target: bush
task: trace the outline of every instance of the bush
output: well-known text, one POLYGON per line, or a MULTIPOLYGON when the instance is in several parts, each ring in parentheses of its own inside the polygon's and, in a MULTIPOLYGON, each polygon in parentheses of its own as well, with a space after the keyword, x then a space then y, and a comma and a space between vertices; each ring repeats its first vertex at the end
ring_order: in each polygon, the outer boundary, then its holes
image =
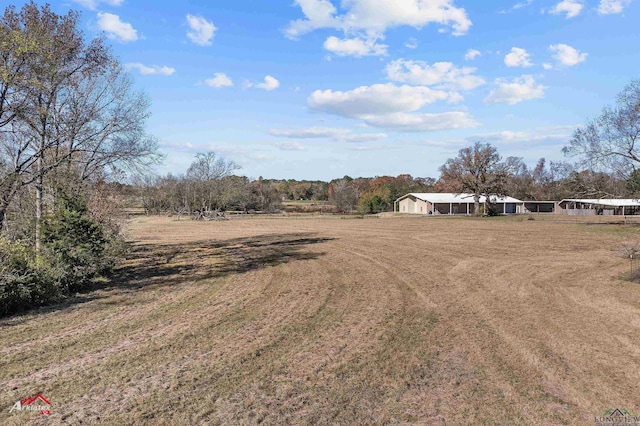
POLYGON ((358 208, 359 206, 359 211, 363 214, 374 214, 386 211, 390 209, 389 203, 378 194, 370 196, 364 196, 360 198, 358 208))
POLYGON ((48 268, 36 265, 32 250, 27 244, 19 241, 11 242, 0 238, 0 316, 16 313, 55 302, 59 297, 60 293, 52 274, 48 268))
POLYGON ((110 273, 115 266, 118 258, 123 257, 127 247, 124 240, 118 236, 105 232, 104 228, 90 216, 85 202, 81 199, 73 199, 61 197, 53 214, 44 219, 42 229, 43 253, 37 258, 31 244, 19 241, 9 241, 0 238, 0 316, 16 313, 32 308, 54 303, 64 296, 87 289, 99 277, 110 273))
POLYGON ((108 252, 108 240, 101 225, 97 223, 89 216, 86 204, 82 199, 72 199, 62 196, 55 213, 45 219, 42 231, 42 241, 51 265, 56 271, 56 279, 61 290, 67 294, 86 289, 93 280, 99 276, 109 273, 115 264, 114 257, 108 252))

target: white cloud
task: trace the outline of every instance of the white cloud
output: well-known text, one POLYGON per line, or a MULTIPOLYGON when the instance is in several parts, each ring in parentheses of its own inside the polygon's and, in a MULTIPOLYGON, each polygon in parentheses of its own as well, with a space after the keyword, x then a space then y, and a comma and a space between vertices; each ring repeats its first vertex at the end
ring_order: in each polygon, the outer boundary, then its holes
POLYGON ((74 2, 79 4, 91 10, 96 10, 100 3, 104 3, 110 6, 120 6, 123 2, 125 0, 73 0, 74 2))
POLYGON ((255 84, 255 87, 269 91, 270 91, 274 90, 280 86, 280 82, 275 78, 269 75, 267 75, 264 79, 263 83, 255 84))
POLYGON ((585 61, 588 55, 587 53, 582 53, 573 47, 566 44, 557 44, 555 45, 550 45, 549 50, 555 53, 553 56, 559 64, 566 66, 574 66, 580 63, 585 61))
POLYGON ((468 61, 473 60, 480 56, 481 56, 481 52, 475 49, 468 49, 464 57, 465 60, 468 61))
POLYGON ((541 127, 530 130, 522 131, 515 131, 507 130, 495 132, 473 135, 467 138, 468 141, 475 141, 479 140, 496 144, 507 145, 512 144, 541 143, 539 142, 564 143, 570 138, 577 126, 563 126, 541 127))
POLYGON ((544 63, 543 66, 544 69, 547 70, 551 70, 553 67, 553 65, 549 63, 544 63))
POLYGON ((506 55, 504 59, 504 63, 509 67, 528 67, 532 65, 529 53, 524 49, 516 47, 513 47, 510 52, 506 55))
POLYGON ((108 38, 117 40, 124 42, 136 41, 138 38, 137 31, 133 28, 131 24, 121 21, 118 15, 107 13, 97 13, 98 19, 97 23, 99 28, 107 33, 108 38))
POLYGON ((461 97, 456 93, 436 90, 425 87, 415 87, 406 85, 400 86, 390 83, 368 86, 362 86, 350 91, 315 90, 310 96, 308 102, 311 109, 341 116, 356 118, 366 115, 376 115, 415 111, 426 105, 439 101, 459 101, 461 97))
POLYGON ((524 75, 518 78, 515 78, 510 81, 503 79, 497 79, 495 83, 499 86, 489 94, 483 101, 487 104, 505 103, 509 105, 514 105, 523 101, 535 99, 544 97, 545 86, 536 84, 534 77, 530 75, 524 75))
POLYGON ((388 64, 386 68, 387 77, 393 81, 413 84, 423 86, 434 86, 439 89, 452 90, 470 90, 475 88, 484 84, 485 80, 475 75, 476 68, 468 67, 457 68, 452 62, 438 62, 431 65, 425 62, 400 59, 388 64))
POLYGON ((404 46, 409 49, 416 49, 418 46, 418 40, 414 38, 410 38, 405 42, 404 46))
POLYGON ((188 24, 191 30, 187 32, 187 36, 194 44, 202 46, 209 46, 212 44, 212 40, 217 29, 212 22, 206 20, 205 18, 188 14, 187 17, 188 24))
POLYGON ((349 148, 349 150, 354 151, 377 151, 389 149, 393 148, 389 145, 356 145, 354 146, 349 148))
MULTIPOLYGON (((367 86, 362 86, 347 92, 327 90, 318 90, 312 93, 308 100, 309 109, 349 118, 360 119, 368 126, 404 131, 426 131, 475 127, 478 123, 465 112, 450 112, 435 114, 415 113, 424 106, 439 101, 457 102, 462 98, 458 93, 432 89, 425 86, 398 86, 392 83, 367 86)), ((363 136, 357 135, 341 136, 343 140, 352 140, 362 141, 363 136)))
POLYGON ((394 130, 412 132, 446 130, 470 128, 479 126, 478 122, 466 112, 446 112, 433 114, 419 113, 412 114, 404 113, 400 113, 378 116, 364 116, 363 119, 368 125, 378 127, 394 130))
POLYGON ((200 148, 189 142, 162 141, 160 141, 159 144, 160 148, 163 149, 178 152, 193 153, 197 152, 200 148))
POLYGON ((348 0, 341 3, 350 7, 342 19, 346 30, 358 29, 382 33, 389 28, 407 25, 417 28, 433 23, 451 27, 454 35, 466 34, 472 24, 467 15, 465 9, 456 7, 453 0, 425 0, 419 1, 413 0, 400 2, 396 0, 348 0))
POLYGON ((325 138, 331 138, 338 139, 351 132, 351 130, 342 128, 318 127, 310 127, 312 128, 289 129, 272 129, 268 132, 274 136, 289 138, 302 139, 325 138))
POLYGON ((553 8, 549 12, 552 14, 557 14, 566 13, 566 20, 577 16, 580 14, 584 7, 582 0, 564 0, 559 3, 553 8))
POLYGON ((528 142, 538 138, 538 135, 533 134, 528 132, 506 131, 497 132, 474 135, 468 138, 474 140, 481 140, 486 142, 501 143, 528 142))
POLYGON ((618 14, 623 12, 624 8, 628 6, 631 2, 631 0, 601 0, 598 9, 598 13, 602 15, 614 14, 618 14))
POLYGON ((159 75, 170 76, 175 73, 175 69, 171 67, 165 66, 158 66, 154 65, 150 66, 147 66, 141 63, 128 63, 124 65, 127 70, 136 69, 143 75, 159 75))
POLYGON ((351 134, 345 136, 341 139, 347 142, 358 143, 367 142, 380 141, 386 139, 389 135, 382 133, 365 133, 363 134, 351 134))
POLYGON ((506 130, 497 132, 473 135, 466 139, 473 141, 481 140, 485 142, 489 142, 497 144, 510 144, 519 143, 536 142, 547 139, 548 137, 539 133, 524 131, 512 131, 506 130))
POLYGON ((516 10, 530 6, 533 2, 533 0, 525 0, 527 1, 517 3, 509 9, 507 10, 503 10, 499 11, 499 13, 504 14, 506 14, 516 10))
POLYGON ((334 15, 338 12, 329 0, 295 0, 295 3, 301 8, 303 13, 307 19, 301 19, 290 22, 288 27, 284 33, 290 38, 296 38, 302 35, 321 28, 334 28, 339 27, 339 21, 334 15))
POLYGON ((339 15, 336 8, 330 0, 293 0, 301 9, 306 18, 290 22, 284 33, 290 38, 295 38, 320 28, 331 28, 342 31, 346 34, 352 34, 362 32, 372 36, 382 37, 387 29, 400 26, 409 26, 420 28, 431 23, 439 24, 451 28, 454 35, 461 35, 467 33, 472 24, 467 15, 465 9, 456 7, 453 0, 412 0, 399 2, 395 0, 342 0, 341 7, 346 10, 344 14, 339 15))
POLYGON ((340 39, 334 36, 329 36, 323 45, 325 49, 339 56, 352 56, 356 57, 371 56, 379 56, 387 54, 387 45, 377 44, 375 38, 364 40, 360 38, 350 38, 340 39))
POLYGON ((213 78, 205 80, 205 82, 208 86, 216 88, 233 87, 233 81, 224 73, 215 73, 213 78))
POLYGON ((526 7, 530 6, 533 2, 533 0, 526 0, 528 1, 518 3, 513 6, 514 11, 515 10, 526 7))
POLYGON ((310 128, 288 129, 272 129, 268 132, 274 136, 295 139, 332 139, 336 141, 353 142, 355 143, 364 142, 378 141, 386 139, 389 135, 382 133, 366 133, 362 134, 353 133, 352 130, 343 128, 317 127, 310 128))
POLYGON ((286 151, 300 151, 305 150, 304 146, 298 142, 293 141, 291 142, 286 142, 279 145, 279 149, 286 151))

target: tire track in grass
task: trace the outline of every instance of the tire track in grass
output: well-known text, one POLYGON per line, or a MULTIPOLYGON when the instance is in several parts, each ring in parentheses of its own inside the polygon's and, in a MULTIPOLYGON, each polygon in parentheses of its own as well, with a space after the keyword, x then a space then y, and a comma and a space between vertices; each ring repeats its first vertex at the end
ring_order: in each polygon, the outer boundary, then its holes
MULTIPOLYGON (((468 335, 470 330, 476 329, 478 322, 483 323, 483 327, 488 331, 496 325, 484 322, 486 312, 480 312, 474 309, 475 304, 481 303, 482 297, 478 298, 484 290, 480 287, 469 287, 466 283, 475 281, 465 274, 470 270, 476 270, 481 271, 494 268, 486 265, 486 259, 478 258, 468 258, 466 252, 451 252, 450 250, 426 251, 425 247, 431 240, 417 237, 411 239, 421 244, 406 246, 402 257, 395 256, 396 266, 408 276, 414 277, 422 271, 416 267, 415 259, 421 258, 426 263, 430 265, 442 265, 453 264, 448 273, 446 268, 442 267, 432 272, 436 274, 440 273, 449 274, 453 271, 457 271, 463 274, 462 279, 445 279, 443 285, 439 285, 428 279, 424 284, 429 288, 437 287, 436 293, 430 293, 432 297, 437 299, 436 305, 443 315, 442 321, 448 323, 450 329, 445 331, 453 341, 458 340, 463 336, 468 335), (450 263, 457 258, 462 259, 456 263, 450 263), (426 259, 424 253, 429 253, 426 259), (468 290, 472 290, 470 294, 468 290)), ((474 355, 474 357, 487 351, 486 345, 476 345, 474 341, 467 339, 466 352, 474 355)), ((376 257, 391 260, 392 253, 379 250, 376 257)), ((480 360, 476 358, 475 364, 480 366, 489 359, 483 356, 480 360)), ((554 388, 554 381, 545 379, 545 387, 554 388)), ((507 418, 515 419, 522 415, 513 411, 507 418)), ((488 389, 498 392, 493 384, 489 384, 488 389)), ((506 254, 509 250, 502 250, 506 254)), ((463 241, 460 246, 465 246, 463 241)))
MULTIPOLYGON (((533 375, 539 378, 538 387, 539 395, 534 403, 545 410, 550 410, 547 415, 555 414, 566 420, 569 413, 578 413, 584 408, 582 395, 579 390, 572 386, 564 371, 555 369, 548 359, 543 359, 530 344, 530 336, 527 331, 516 334, 508 330, 510 324, 497 316, 495 305, 500 302, 495 299, 496 294, 512 294, 509 287, 513 281, 505 278, 505 274, 516 268, 513 264, 503 265, 485 258, 478 258, 457 265, 447 273, 451 286, 461 282, 471 281, 475 283, 473 292, 468 298, 474 302, 468 304, 473 313, 472 318, 478 318, 485 329, 493 339, 498 339, 500 343, 493 343, 494 350, 492 355, 499 363, 490 368, 496 369, 497 377, 508 380, 502 383, 514 393, 530 398, 530 389, 524 394, 518 381, 528 382, 524 377, 533 375), (520 372, 511 377, 506 372, 515 369, 520 372), (482 273, 487 270, 493 271, 490 276, 482 273), (565 379, 559 380, 559 376, 565 379)), ((483 343, 474 353, 488 353, 483 343)), ((539 415, 538 412, 527 413, 527 417, 539 415)), ((550 300, 555 299, 553 295, 543 296, 550 300)))
POLYGON ((395 268, 361 252, 356 251, 352 249, 342 248, 346 252, 364 259, 375 265, 392 276, 406 288, 411 290, 422 302, 426 308, 434 309, 438 306, 432 301, 416 286, 403 277, 395 268))
MULTIPOLYGON (((287 323, 299 316, 299 311, 304 309, 304 303, 287 303, 287 291, 273 291, 280 283, 284 282, 284 287, 291 286, 291 270, 289 265, 283 264, 247 274, 232 276, 225 284, 221 297, 234 301, 236 306, 242 309, 262 306, 261 311, 269 311, 279 319, 275 321, 287 323), (277 302, 278 308, 268 302, 277 302)), ((262 353, 260 358, 264 358, 265 354, 274 349, 269 347, 277 343, 278 339, 272 336, 272 331, 260 326, 259 322, 275 322, 257 315, 244 325, 240 324, 234 327, 238 330, 223 341, 225 346, 217 346, 224 351, 219 352, 215 346, 209 350, 197 349, 194 353, 195 347, 186 341, 182 343, 176 341, 175 344, 184 348, 183 352, 190 353, 192 356, 165 364, 165 367, 157 369, 157 374, 143 378, 143 382, 151 385, 155 383, 162 382, 171 371, 182 371, 195 365, 207 365, 213 355, 227 359, 236 359, 252 355, 254 351, 262 353)), ((203 326, 208 332, 213 330, 217 327, 211 323, 211 315, 206 313, 209 309, 205 309, 189 316, 186 323, 197 323, 203 326)), ((117 357, 132 355, 137 359, 144 359, 145 353, 153 350, 143 350, 143 353, 135 354, 120 353, 117 357)), ((167 335, 162 337, 164 345, 172 345, 172 337, 167 335)), ((140 395, 140 389, 126 395, 140 395)), ((248 361, 243 361, 245 370, 248 361)), ((218 316, 225 316, 220 312, 218 316)))
MULTIPOLYGON (((210 351, 195 359, 183 360, 183 367, 190 366, 189 373, 215 368, 216 375, 208 378, 204 388, 198 387, 198 393, 206 392, 205 398, 210 399, 211 407, 230 399, 224 395, 246 395, 251 382, 260 381, 264 373, 265 363, 271 365, 270 370, 283 368, 273 366, 283 363, 282 358, 288 359, 286 354, 301 346, 305 346, 308 339, 315 340, 315 333, 311 330, 307 330, 307 323, 314 329, 325 315, 323 307, 335 296, 327 293, 325 301, 318 306, 314 300, 306 299, 317 307, 312 311, 303 314, 302 328, 289 327, 281 328, 284 324, 290 324, 303 311, 307 310, 308 304, 301 303, 286 304, 286 294, 279 293, 266 297, 260 297, 246 303, 248 307, 259 302, 265 311, 269 311, 268 317, 258 316, 255 321, 247 323, 239 332, 226 341, 224 347, 229 348, 223 352, 217 352, 222 348, 217 344, 212 347, 210 351), (280 327, 268 327, 275 322, 280 323, 280 327), (215 353, 215 359, 208 358, 215 353), (205 392, 209 386, 211 391, 205 392), (283 309, 278 309, 281 304, 283 309)), ((261 295, 265 294, 264 290, 270 285, 288 275, 289 265, 280 265, 273 268, 274 274, 270 279, 265 279, 263 270, 255 278, 262 277, 258 280, 268 284, 259 290, 261 295)), ((175 371, 176 366, 171 365, 166 371, 175 371)), ((193 377, 197 384, 203 378, 193 377)), ((188 394, 183 394, 184 398, 188 398, 188 394)), ((154 379, 146 381, 153 383, 154 379)), ((233 422, 233 416, 228 420, 233 422)))

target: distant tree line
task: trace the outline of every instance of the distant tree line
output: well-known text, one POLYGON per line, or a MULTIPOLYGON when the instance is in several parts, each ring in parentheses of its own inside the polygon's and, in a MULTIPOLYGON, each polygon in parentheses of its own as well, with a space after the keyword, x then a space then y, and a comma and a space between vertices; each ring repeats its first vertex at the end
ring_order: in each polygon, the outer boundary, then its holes
POLYGON ((589 169, 579 170, 580 165, 561 161, 548 162, 542 157, 534 167, 527 166, 521 158, 509 157, 503 160, 495 147, 479 142, 460 151, 457 157, 449 159, 440 169, 439 179, 413 177, 407 174, 396 176, 379 176, 371 178, 346 176, 329 181, 263 179, 251 180, 246 177, 232 174, 240 168, 236 164, 219 158, 212 152, 199 154, 184 175, 149 176, 137 179, 133 187, 138 199, 148 214, 192 214, 204 210, 252 212, 277 212, 292 201, 316 201, 326 205, 325 212, 370 214, 393 211, 395 200, 409 192, 452 192, 477 194, 477 201, 481 196, 491 194, 508 195, 519 199, 544 201, 568 198, 637 197, 640 193, 640 172, 634 172, 627 178, 611 173, 589 169))
POLYGON ((236 163, 219 158, 214 152, 197 153, 193 162, 184 174, 158 176, 152 175, 142 176, 135 179, 132 188, 146 213, 151 214, 167 214, 190 215, 196 219, 198 212, 206 211, 275 212, 282 208, 283 203, 297 201, 314 201, 332 206, 332 211, 342 213, 358 210, 364 213, 376 213, 392 209, 395 199, 407 192, 423 192, 433 190, 435 181, 431 179, 415 178, 409 175, 401 175, 397 177, 384 176, 373 178, 352 178, 347 176, 327 182, 319 181, 272 179, 252 179, 232 174, 240 168, 236 163))

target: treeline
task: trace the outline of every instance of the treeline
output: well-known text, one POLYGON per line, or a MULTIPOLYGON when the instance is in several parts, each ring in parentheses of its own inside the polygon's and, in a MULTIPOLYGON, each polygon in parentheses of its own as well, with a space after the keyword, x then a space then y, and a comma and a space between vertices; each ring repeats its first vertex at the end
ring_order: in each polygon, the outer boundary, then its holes
POLYGON ((414 178, 409 175, 401 175, 397 177, 353 178, 347 176, 327 182, 321 181, 308 181, 265 179, 250 180, 246 177, 232 174, 240 168, 237 164, 220 158, 213 152, 198 154, 186 172, 180 175, 150 176, 138 177, 131 188, 126 189, 129 194, 134 193, 147 214, 163 214, 192 215, 196 212, 224 211, 259 212, 274 212, 280 210, 286 201, 312 201, 325 202, 332 206, 334 212, 350 212, 358 207, 366 213, 375 213, 392 209, 394 200, 408 192, 425 192, 434 190, 435 179, 414 178))
MULTIPOLYGON (((239 168, 236 164, 217 157, 214 152, 198 154, 186 173, 181 175, 151 176, 139 178, 131 189, 148 214, 191 214, 202 211, 276 212, 282 209, 295 209, 295 201, 316 201, 328 206, 324 212, 371 214, 393 210, 395 200, 406 193, 415 192, 474 192, 474 188, 468 188, 461 184, 464 176, 453 177, 443 166, 440 178, 421 178, 408 175, 351 178, 347 176, 329 181, 266 179, 251 180, 234 174, 239 168)), ((566 162, 548 162, 542 157, 534 167, 529 167, 520 158, 510 157, 503 161, 496 162, 501 169, 493 171, 483 168, 499 178, 492 186, 485 189, 524 200, 557 200, 574 197, 592 198, 637 196, 640 188, 640 173, 635 173, 631 179, 617 178, 611 174, 589 170, 577 171, 577 166, 566 162)), ((494 146, 479 144, 475 149, 492 151, 501 160, 494 146)))
POLYGON ((0 20, 0 316, 56 302, 90 286, 110 272, 122 253, 124 244, 118 226, 118 198, 113 186, 105 184, 105 178, 116 179, 122 170, 144 168, 158 159, 156 140, 146 135, 145 124, 148 114, 149 102, 144 94, 134 92, 131 80, 102 37, 86 41, 79 27, 78 12, 58 15, 47 5, 40 7, 32 2, 17 10, 12 6, 7 7, 0 20))
MULTIPOLYGON (((594 171, 590 169, 580 169, 580 165, 562 161, 554 162, 547 162, 544 158, 540 159, 534 167, 529 167, 519 158, 509 157, 499 165, 503 169, 492 172, 500 177, 500 181, 488 192, 501 193, 523 200, 550 201, 557 201, 567 198, 623 198, 637 196, 638 192, 633 177, 629 179, 616 174, 594 171)), ((474 192, 468 188, 460 188, 460 183, 458 179, 447 175, 447 171, 443 166, 442 175, 436 186, 444 192, 454 192, 461 189, 467 192, 474 192)), ((465 149, 496 149, 487 144, 465 149)))

